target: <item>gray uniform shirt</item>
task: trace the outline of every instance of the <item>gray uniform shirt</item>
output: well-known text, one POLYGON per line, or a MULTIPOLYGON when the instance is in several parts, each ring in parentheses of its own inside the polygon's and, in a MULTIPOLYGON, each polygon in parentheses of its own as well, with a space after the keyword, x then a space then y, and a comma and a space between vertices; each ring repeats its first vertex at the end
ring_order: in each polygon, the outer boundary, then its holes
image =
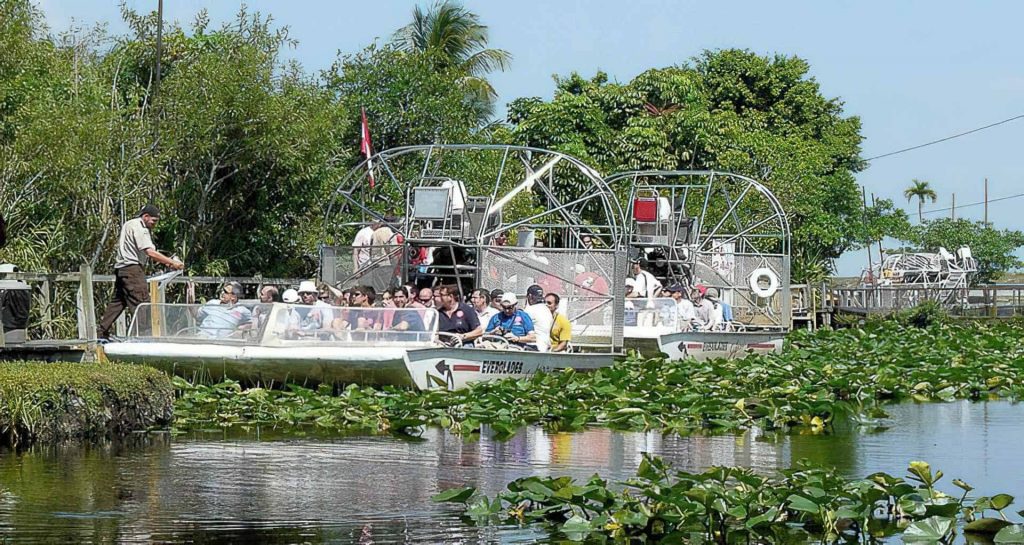
POLYGON ((141 217, 126 221, 120 232, 117 255, 114 267, 118 269, 133 265, 140 265, 145 267, 149 260, 145 250, 156 247, 152 241, 149 229, 146 228, 141 217))

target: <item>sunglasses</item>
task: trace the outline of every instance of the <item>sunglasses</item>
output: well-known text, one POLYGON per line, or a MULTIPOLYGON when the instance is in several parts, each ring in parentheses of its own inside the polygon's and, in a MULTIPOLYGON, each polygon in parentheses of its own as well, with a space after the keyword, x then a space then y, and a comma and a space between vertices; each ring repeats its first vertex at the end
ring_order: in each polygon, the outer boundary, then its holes
POLYGON ((504 311, 510 311, 515 309, 515 305, 505 306, 504 305, 500 308, 504 311))

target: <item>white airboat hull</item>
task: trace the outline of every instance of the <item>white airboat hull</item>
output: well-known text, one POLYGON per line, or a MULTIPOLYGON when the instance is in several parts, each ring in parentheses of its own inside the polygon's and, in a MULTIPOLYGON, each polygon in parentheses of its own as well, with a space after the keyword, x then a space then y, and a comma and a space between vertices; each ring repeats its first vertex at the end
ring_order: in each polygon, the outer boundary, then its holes
POLYGON ((431 343, 406 344, 402 346, 257 346, 229 345, 197 342, 121 342, 104 345, 105 355, 111 360, 149 365, 186 378, 210 378, 214 380, 232 379, 248 383, 270 384, 288 382, 342 384, 354 383, 363 384, 407 386, 411 385, 404 361, 406 349, 431 347, 431 343))
POLYGON ((781 352, 783 345, 785 333, 781 332, 678 332, 660 336, 658 341, 661 352, 671 360, 691 358, 698 361, 720 358, 740 358, 752 353, 764 354, 781 352))
POLYGON ((405 355, 405 363, 412 381, 419 390, 444 389, 454 390, 463 388, 472 382, 495 380, 507 378, 527 378, 538 372, 550 372, 570 368, 579 371, 590 371, 610 366, 616 360, 616 355, 611 353, 546 353, 512 350, 457 348, 434 348, 432 349, 410 350, 405 355))

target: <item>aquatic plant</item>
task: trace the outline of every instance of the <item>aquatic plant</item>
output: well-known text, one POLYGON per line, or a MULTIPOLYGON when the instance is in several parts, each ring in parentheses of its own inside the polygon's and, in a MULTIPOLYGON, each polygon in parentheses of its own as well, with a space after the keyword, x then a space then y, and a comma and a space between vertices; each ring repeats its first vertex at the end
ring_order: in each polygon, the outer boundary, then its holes
POLYGON ((673 470, 660 458, 645 454, 634 478, 614 486, 596 475, 582 484, 569 477, 524 477, 508 483, 507 490, 492 498, 477 493, 473 487, 444 490, 433 501, 463 503, 466 517, 474 523, 542 523, 575 542, 594 537, 621 542, 673 543, 710 541, 720 543, 783 542, 797 532, 829 542, 840 539, 867 542, 900 532, 905 542, 923 541, 949 543, 958 530, 969 533, 995 535, 995 543, 1021 543, 1022 525, 1009 522, 1002 513, 1015 499, 1007 494, 969 499, 970 486, 956 479, 952 482, 964 492, 959 497, 948 495, 934 488, 943 475, 921 461, 910 462, 906 479, 878 472, 863 479, 847 479, 830 470, 812 467, 803 462, 768 477, 740 467, 713 467, 699 474, 673 470), (1001 519, 983 517, 985 511, 996 509, 1001 519))
POLYGON ((181 428, 248 423, 292 426, 303 423, 333 430, 363 433, 415 433, 420 426, 435 425, 463 433, 475 432, 485 423, 500 436, 510 434, 524 425, 539 424, 553 430, 576 430, 591 424, 626 430, 656 429, 684 434, 699 430, 730 431, 756 425, 768 430, 801 427, 810 431, 827 432, 837 417, 851 416, 859 422, 872 423, 885 416, 884 403, 901 400, 944 401, 955 399, 1019 398, 1024 389, 1024 329, 1019 322, 934 323, 921 328, 888 322, 867 324, 863 329, 793 333, 783 354, 701 362, 634 358, 592 373, 563 372, 535 375, 528 379, 477 383, 459 391, 413 392, 399 389, 350 386, 334 396, 329 387, 314 391, 290 385, 285 390, 243 389, 235 382, 206 387, 175 379, 179 395, 176 426, 181 428))
POLYGON ((163 373, 148 367, 120 364, 50 363, 33 362, 1 362, 0 367, 0 444, 24 444, 35 441, 51 441, 71 438, 115 435, 169 425, 173 414, 174 392, 169 379, 163 373))

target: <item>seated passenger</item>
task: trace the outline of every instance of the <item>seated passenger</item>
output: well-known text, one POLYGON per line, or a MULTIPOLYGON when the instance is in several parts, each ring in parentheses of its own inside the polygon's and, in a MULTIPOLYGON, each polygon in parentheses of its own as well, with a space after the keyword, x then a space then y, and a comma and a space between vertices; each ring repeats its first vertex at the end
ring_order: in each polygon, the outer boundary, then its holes
POLYGON ((709 288, 703 298, 712 305, 712 309, 710 313, 710 319, 704 328, 710 331, 725 331, 727 324, 724 318, 724 309, 725 305, 719 301, 719 296, 717 288, 709 288))
POLYGON ((678 318, 678 329, 681 331, 690 331, 702 325, 697 319, 694 307, 690 300, 685 297, 686 288, 679 284, 675 284, 669 288, 672 299, 676 302, 678 318))
POLYGON ((319 330, 329 327, 333 320, 333 315, 329 304, 325 301, 319 299, 320 292, 313 281, 301 281, 297 291, 300 297, 302 306, 296 307, 296 311, 300 322, 298 329, 307 332, 319 330))
POLYGON ((571 338, 571 324, 566 315, 558 311, 558 307, 560 302, 560 297, 554 293, 548 293, 545 297, 545 304, 552 314, 553 322, 550 333, 550 352, 563 352, 568 351, 571 338))
POLYGON ((410 293, 405 286, 401 286, 394 289, 392 300, 395 310, 390 323, 389 329, 397 331, 401 331, 420 332, 425 330, 424 324, 421 314, 422 310, 418 310, 410 307, 410 293))
POLYGON ((358 286, 350 291, 350 306, 354 308, 349 315, 349 321, 353 329, 361 331, 374 330, 379 330, 383 328, 382 320, 382 310, 377 310, 372 308, 372 303, 375 293, 371 287, 367 286, 358 286))
POLYGON ((251 324, 251 310, 237 303, 243 288, 236 282, 229 282, 223 286, 219 300, 212 300, 203 305, 199 310, 197 317, 200 321, 199 331, 204 335, 213 338, 223 338, 232 336, 239 330, 248 328, 251 324))
POLYGON ((533 343, 537 340, 533 322, 527 313, 517 308, 518 300, 515 294, 506 291, 500 298, 501 312, 493 317, 486 328, 488 334, 504 337, 510 343, 524 348, 528 350, 537 350, 533 343))
POLYGON ((483 328, 479 321, 476 311, 469 305, 459 300, 458 289, 455 285, 444 285, 439 288, 435 295, 439 297, 438 316, 438 331, 450 334, 447 339, 443 338, 441 340, 459 345, 470 343, 483 334, 483 328))

